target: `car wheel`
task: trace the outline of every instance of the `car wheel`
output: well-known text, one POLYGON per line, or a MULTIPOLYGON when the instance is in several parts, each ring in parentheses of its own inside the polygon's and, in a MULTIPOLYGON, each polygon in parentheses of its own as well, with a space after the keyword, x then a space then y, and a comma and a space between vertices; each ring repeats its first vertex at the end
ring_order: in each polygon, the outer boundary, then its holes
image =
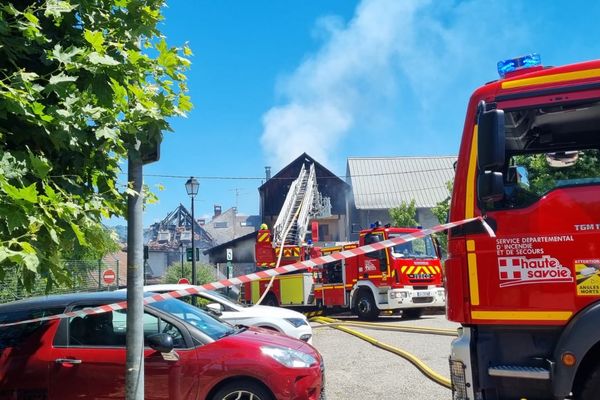
POLYGON ((418 319, 422 316, 423 312, 423 308, 413 308, 411 309, 406 309, 402 311, 402 318, 407 319, 418 319))
POLYGON ((363 290, 359 292, 356 305, 356 310, 358 317, 362 320, 375 320, 379 315, 380 310, 376 306, 373 296, 371 292, 366 290, 363 290))
POLYGON ((262 304, 266 306, 278 307, 279 305, 278 301, 274 294, 270 293, 264 298, 262 304))
POLYGON ((269 391, 263 386, 255 382, 242 380, 244 381, 240 381, 230 382, 219 389, 211 398, 211 400, 275 400, 269 391))

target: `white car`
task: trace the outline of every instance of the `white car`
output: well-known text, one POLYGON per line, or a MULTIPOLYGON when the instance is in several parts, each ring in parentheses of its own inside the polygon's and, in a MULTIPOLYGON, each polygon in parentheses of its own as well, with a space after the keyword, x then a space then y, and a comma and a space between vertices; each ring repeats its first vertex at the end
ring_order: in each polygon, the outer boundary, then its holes
MULTIPOLYGON (((255 326, 275 330, 304 341, 312 345, 312 329, 306 317, 301 313, 291 310, 283 308, 259 305, 247 306, 239 303, 217 292, 210 291, 191 296, 197 296, 205 299, 211 302, 206 307, 211 311, 219 315, 219 318, 233 325, 238 325, 255 326)), ((144 292, 164 293, 179 290, 184 290, 194 286, 185 284, 159 284, 144 286, 144 292)))

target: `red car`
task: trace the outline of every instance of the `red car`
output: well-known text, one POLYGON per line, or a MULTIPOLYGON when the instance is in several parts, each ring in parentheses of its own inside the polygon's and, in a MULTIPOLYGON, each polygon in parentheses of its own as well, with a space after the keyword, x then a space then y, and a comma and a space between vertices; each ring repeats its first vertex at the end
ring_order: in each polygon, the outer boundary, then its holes
MULTIPOLYGON (((273 332, 257 328, 235 327, 221 321, 191 305, 178 300, 167 300, 146 306, 144 314, 145 399, 270 400, 317 400, 321 398, 324 385, 323 361, 317 350, 307 343, 273 332)), ((23 324, 0 328, 0 399, 125 399, 125 352, 126 309, 108 313, 63 319, 40 323, 23 324)), ((126 292, 100 292, 41 297, 0 305, 0 323, 24 320, 122 301, 126 296, 126 292)))

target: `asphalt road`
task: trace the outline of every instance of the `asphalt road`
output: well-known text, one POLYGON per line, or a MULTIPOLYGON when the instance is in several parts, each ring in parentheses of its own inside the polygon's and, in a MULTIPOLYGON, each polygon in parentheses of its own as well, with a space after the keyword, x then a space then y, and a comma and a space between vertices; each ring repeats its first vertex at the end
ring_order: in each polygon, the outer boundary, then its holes
MULTIPOLYGON (((432 382, 407 361, 396 355, 376 347, 360 339, 341 331, 329 328, 317 328, 318 324, 313 323, 314 331, 313 344, 324 356, 326 371, 326 388, 327 400, 345 400, 349 399, 370 400, 402 399, 421 400, 451 400, 451 390, 432 382)), ((380 341, 407 351, 418 357, 439 374, 449 378, 448 359, 452 337, 357 328, 353 328, 380 341)), ((426 315, 417 320, 406 320, 393 316, 380 317, 378 322, 413 326, 443 328, 455 328, 459 325, 447 321, 444 315, 426 315)), ((338 315, 337 319, 347 319, 338 315)))

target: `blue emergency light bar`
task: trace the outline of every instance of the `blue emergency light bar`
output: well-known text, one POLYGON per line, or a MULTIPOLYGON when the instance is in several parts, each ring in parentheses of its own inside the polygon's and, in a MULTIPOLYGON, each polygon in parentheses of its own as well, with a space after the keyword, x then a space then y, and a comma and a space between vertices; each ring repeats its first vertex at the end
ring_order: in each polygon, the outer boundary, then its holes
POLYGON ((534 53, 517 58, 504 60, 497 62, 497 69, 500 77, 504 78, 507 73, 520 70, 538 66, 541 66, 541 55, 534 53))

